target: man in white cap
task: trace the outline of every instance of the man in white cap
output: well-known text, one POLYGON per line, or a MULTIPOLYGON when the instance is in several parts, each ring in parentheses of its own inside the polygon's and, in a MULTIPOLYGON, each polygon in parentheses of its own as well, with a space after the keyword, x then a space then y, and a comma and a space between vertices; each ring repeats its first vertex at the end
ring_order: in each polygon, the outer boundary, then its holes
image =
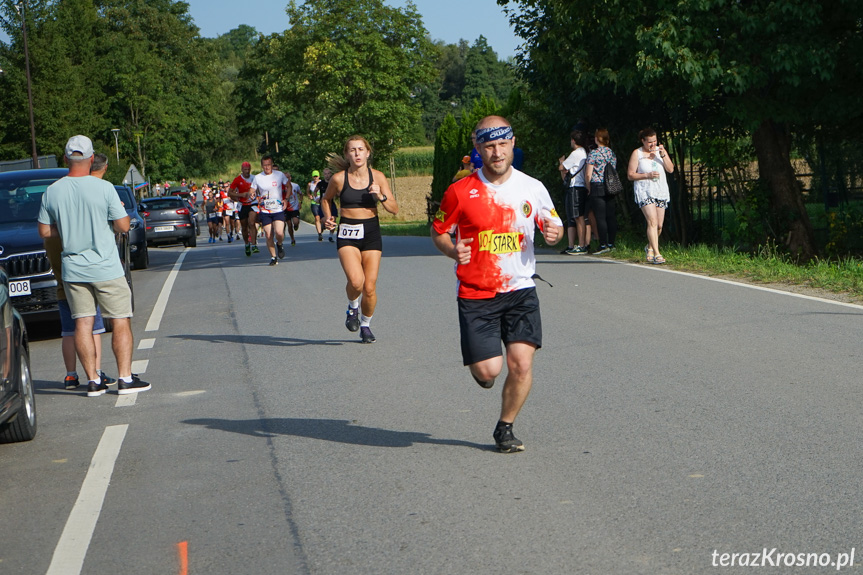
POLYGON ((113 319, 112 347, 119 372, 118 394, 131 394, 150 389, 150 384, 142 381, 130 372, 133 349, 131 292, 128 286, 116 246, 114 233, 128 232, 130 224, 129 218, 114 188, 110 183, 90 175, 94 155, 92 143, 89 138, 80 135, 69 138, 65 150, 65 161, 69 168, 69 174, 49 186, 43 196, 38 221, 40 236, 44 238, 60 236, 63 244, 62 263, 62 280, 75 324, 75 341, 76 349, 89 381, 87 395, 94 398, 108 391, 96 367, 96 354, 92 333, 97 303, 101 308, 103 317, 113 319))

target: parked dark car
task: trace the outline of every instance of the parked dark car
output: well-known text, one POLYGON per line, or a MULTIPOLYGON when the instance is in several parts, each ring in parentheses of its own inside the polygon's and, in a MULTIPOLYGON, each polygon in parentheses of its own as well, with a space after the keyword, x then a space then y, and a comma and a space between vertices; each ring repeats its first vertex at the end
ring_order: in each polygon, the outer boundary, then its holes
POLYGON ((133 192, 128 186, 114 185, 126 211, 130 218, 129 242, 131 266, 135 269, 146 269, 149 265, 149 260, 148 247, 146 233, 146 220, 138 213, 138 206, 133 192))
POLYGON ((187 201, 178 196, 165 196, 144 199, 139 206, 139 211, 146 221, 147 242, 151 245, 159 243, 181 243, 188 247, 195 247, 197 242, 195 220, 187 201))
POLYGON ((201 226, 203 222, 203 214, 201 214, 198 205, 193 201, 191 189, 184 186, 174 186, 169 189, 169 194, 165 195, 174 195, 179 197, 186 201, 190 208, 195 226, 195 235, 200 236, 201 231, 201 226))
POLYGON ((28 441, 34 438, 37 430, 37 421, 32 380, 31 376, 27 332, 22 316, 13 307, 9 296, 10 282, 5 269, 0 265, 0 443, 28 441))
MULTIPOLYGON (((57 282, 44 248, 43 241, 38 232, 37 220, 43 194, 50 185, 68 174, 68 170, 64 168, 24 170, 0 173, 0 265, 4 266, 9 280, 9 295, 14 306, 28 322, 39 321, 59 321, 56 292, 57 282)), ((132 289, 129 237, 128 233, 116 234, 118 251, 127 281, 132 289)))

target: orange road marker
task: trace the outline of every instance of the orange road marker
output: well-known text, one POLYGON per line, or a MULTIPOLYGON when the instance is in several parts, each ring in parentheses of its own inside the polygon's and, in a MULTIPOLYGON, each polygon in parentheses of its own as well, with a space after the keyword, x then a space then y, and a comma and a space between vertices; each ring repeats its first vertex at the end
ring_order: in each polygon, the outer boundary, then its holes
POLYGON ((179 575, 188 575, 188 541, 184 541, 177 544, 178 553, 179 557, 180 568, 179 575))

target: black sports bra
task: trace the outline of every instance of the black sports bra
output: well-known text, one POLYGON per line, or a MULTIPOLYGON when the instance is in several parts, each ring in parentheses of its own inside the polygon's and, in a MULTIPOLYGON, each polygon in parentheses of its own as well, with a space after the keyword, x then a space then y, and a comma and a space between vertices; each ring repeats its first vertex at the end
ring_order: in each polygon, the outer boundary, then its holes
MULTIPOLYGON (((377 207, 376 197, 369 192, 368 187, 359 190, 352 188, 349 182, 348 173, 345 169, 344 184, 340 196, 340 204, 341 208, 368 208, 373 209, 377 207)), ((368 166, 369 178, 369 187, 373 182, 372 169, 368 166)))

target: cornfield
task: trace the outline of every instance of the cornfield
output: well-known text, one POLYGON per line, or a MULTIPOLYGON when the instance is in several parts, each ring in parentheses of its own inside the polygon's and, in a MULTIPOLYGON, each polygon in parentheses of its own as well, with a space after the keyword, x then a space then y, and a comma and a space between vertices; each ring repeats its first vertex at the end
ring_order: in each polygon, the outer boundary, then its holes
POLYGON ((434 146, 417 147, 403 148, 395 152, 393 156, 393 162, 395 170, 395 174, 387 174, 392 177, 429 176, 433 174, 434 146))

